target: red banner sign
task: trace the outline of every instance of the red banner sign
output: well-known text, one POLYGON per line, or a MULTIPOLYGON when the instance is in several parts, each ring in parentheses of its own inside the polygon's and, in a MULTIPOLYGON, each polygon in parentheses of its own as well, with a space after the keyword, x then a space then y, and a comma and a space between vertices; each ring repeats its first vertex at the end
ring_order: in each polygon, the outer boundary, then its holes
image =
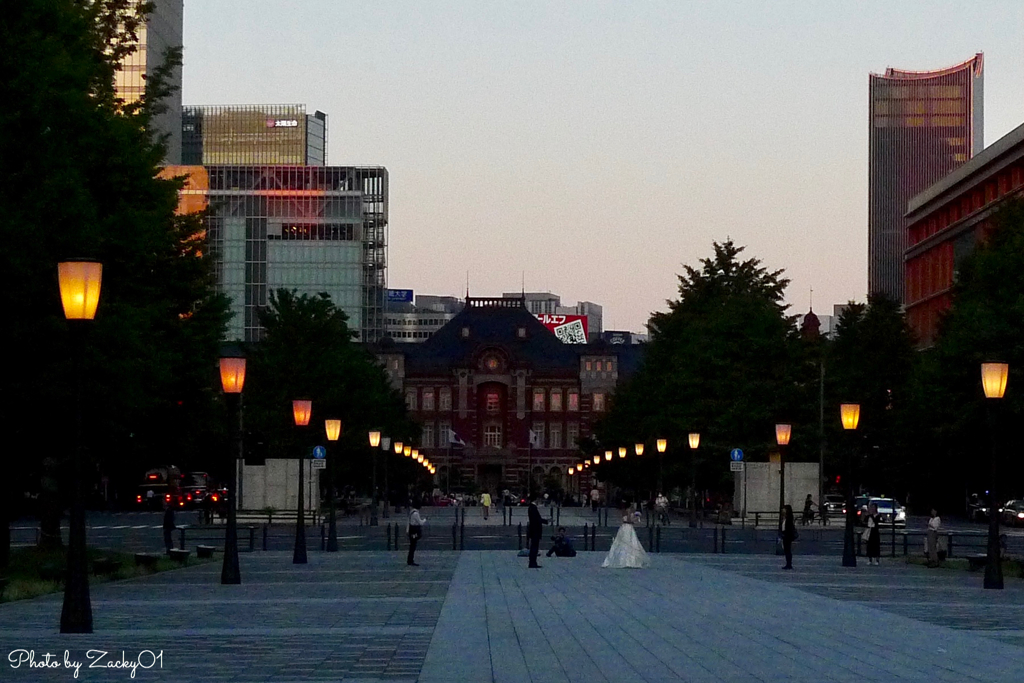
POLYGON ((586 316, 578 315, 567 315, 537 314, 535 317, 564 343, 585 344, 587 340, 588 329, 586 316))

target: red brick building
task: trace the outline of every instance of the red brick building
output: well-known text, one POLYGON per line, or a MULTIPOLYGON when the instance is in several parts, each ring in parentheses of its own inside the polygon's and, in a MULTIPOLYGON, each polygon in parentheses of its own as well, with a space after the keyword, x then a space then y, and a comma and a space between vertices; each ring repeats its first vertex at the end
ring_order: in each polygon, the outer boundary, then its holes
POLYGON ((1020 195, 1024 184, 1024 125, 1017 128, 920 194, 909 200, 907 217, 909 246, 905 256, 905 306, 909 324, 917 335, 920 346, 930 346, 934 341, 942 314, 950 307, 952 289, 960 263, 986 235, 992 214, 1007 198, 1020 195))
MULTIPOLYGON (((551 476, 568 489, 567 472, 583 460, 578 447, 580 440, 591 435, 594 422, 608 409, 610 396, 622 374, 634 365, 642 346, 595 344, 563 344, 528 311, 522 298, 468 298, 464 309, 426 341, 418 345, 382 344, 378 353, 394 386, 404 393, 408 408, 423 429, 419 448, 437 467, 437 485, 455 488, 475 484, 496 494, 501 484, 525 492, 530 470, 536 484, 551 476)), ((570 486, 575 489, 580 483, 577 478, 570 486)), ((584 476, 584 489, 590 484, 584 476)))

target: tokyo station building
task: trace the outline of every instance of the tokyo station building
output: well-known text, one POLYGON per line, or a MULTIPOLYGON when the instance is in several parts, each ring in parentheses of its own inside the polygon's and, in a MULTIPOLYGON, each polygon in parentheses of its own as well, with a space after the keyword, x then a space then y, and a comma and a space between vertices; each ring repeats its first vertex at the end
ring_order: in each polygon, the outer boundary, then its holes
MULTIPOLYGON (((636 367, 643 346, 605 344, 564 344, 528 311, 523 298, 467 298, 464 309, 422 344, 396 344, 387 337, 376 349, 392 385, 403 393, 411 415, 422 427, 419 450, 437 466, 436 483, 455 487, 475 485, 496 495, 502 486, 525 492, 531 470, 536 484, 551 476, 569 490, 568 469, 581 463, 580 440, 591 436, 594 423, 603 416, 618 382, 636 367)), ((591 484, 585 473, 583 480, 573 480, 572 487, 591 484)))
POLYGON ((905 255, 905 308, 908 321, 921 346, 929 346, 934 342, 942 314, 950 307, 957 270, 964 258, 981 242, 985 240, 993 215, 1009 198, 1021 196, 1024 185, 1024 125, 1021 125, 942 179, 910 200, 907 216, 909 246, 905 255))

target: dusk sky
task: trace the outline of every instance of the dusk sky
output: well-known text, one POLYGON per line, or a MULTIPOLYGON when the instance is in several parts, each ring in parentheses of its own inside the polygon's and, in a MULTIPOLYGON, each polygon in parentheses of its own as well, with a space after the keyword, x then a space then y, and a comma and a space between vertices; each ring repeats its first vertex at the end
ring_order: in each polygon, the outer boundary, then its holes
POLYGON ((555 291, 567 304, 583 299, 604 305, 604 328, 642 331, 649 315, 677 295, 677 273, 711 253, 712 243, 731 237, 770 268, 783 268, 792 280, 787 297, 795 312, 806 312, 812 286, 816 312, 830 314, 833 303, 864 299, 866 290, 868 74, 893 66, 914 71, 948 67, 984 51, 985 144, 990 144, 1024 121, 1024 3, 1019 0, 660 2, 347 2, 340 0, 185 0, 184 104, 300 104, 329 114, 329 165, 384 165, 390 172, 389 286, 429 294, 464 295, 468 270, 472 296, 518 291, 523 273, 527 291, 555 291))

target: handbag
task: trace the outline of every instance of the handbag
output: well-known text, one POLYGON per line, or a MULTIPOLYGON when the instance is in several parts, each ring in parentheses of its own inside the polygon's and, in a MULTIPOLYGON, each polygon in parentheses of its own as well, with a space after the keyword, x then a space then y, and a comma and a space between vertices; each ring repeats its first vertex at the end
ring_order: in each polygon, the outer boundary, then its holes
POLYGON ((862 533, 861 536, 863 540, 863 541, 867 542, 870 538, 871 533, 871 529, 869 528, 865 528, 862 533))
POLYGON ((422 536, 422 527, 419 525, 409 525, 408 535, 409 539, 414 540, 419 540, 422 536))

